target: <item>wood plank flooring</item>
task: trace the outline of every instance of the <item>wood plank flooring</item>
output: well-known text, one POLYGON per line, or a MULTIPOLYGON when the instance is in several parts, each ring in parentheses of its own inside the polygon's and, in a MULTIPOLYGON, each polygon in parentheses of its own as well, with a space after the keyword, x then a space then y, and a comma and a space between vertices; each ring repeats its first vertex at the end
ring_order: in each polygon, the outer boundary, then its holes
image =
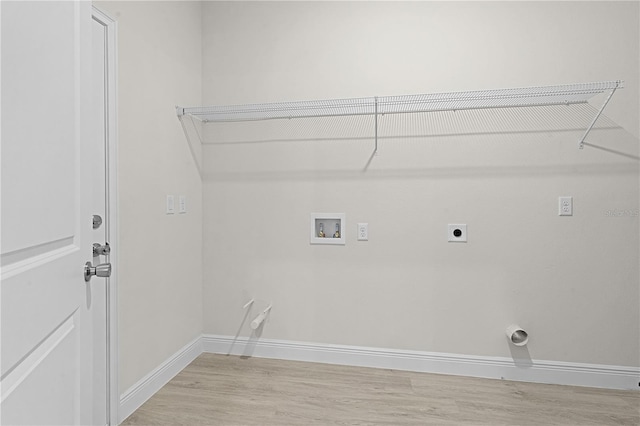
POLYGON ((203 354, 179 374, 126 420, 123 425, 362 425, 372 424, 395 425, 640 425, 640 392, 537 384, 366 368, 208 354, 203 354))

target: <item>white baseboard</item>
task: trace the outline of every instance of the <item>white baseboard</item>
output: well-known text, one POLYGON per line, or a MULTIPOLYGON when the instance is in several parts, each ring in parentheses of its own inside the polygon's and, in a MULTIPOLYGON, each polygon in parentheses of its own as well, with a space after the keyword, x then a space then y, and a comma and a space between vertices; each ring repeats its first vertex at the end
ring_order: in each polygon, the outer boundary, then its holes
POLYGON ((232 336, 202 335, 188 344, 125 392, 120 398, 119 419, 123 421, 203 352, 288 360, 391 369, 410 371, 541 383, 619 389, 640 390, 640 368, 631 367, 533 360, 515 362, 512 358, 475 356, 352 346, 309 343, 267 339, 243 338, 236 339, 232 336))
POLYGON ((391 369, 420 372, 488 378, 541 383, 619 389, 640 390, 640 368, 619 366, 532 360, 514 362, 512 358, 475 356, 451 354, 337 345, 328 345, 265 339, 244 338, 236 339, 230 336, 202 335, 202 347, 204 352, 323 363, 391 369))
POLYGON ((200 355, 203 353, 202 338, 198 337, 181 349, 151 372, 144 377, 125 392, 120 399, 120 406, 118 412, 119 421, 118 424, 122 422, 150 398, 174 377, 200 355))

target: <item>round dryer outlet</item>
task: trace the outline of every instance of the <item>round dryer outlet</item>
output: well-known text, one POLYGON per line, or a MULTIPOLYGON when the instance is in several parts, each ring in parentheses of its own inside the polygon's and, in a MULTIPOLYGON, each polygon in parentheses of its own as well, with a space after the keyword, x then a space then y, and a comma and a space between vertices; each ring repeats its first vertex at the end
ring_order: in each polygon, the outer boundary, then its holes
POLYGON ((448 242, 467 242, 467 224, 448 224, 448 242))

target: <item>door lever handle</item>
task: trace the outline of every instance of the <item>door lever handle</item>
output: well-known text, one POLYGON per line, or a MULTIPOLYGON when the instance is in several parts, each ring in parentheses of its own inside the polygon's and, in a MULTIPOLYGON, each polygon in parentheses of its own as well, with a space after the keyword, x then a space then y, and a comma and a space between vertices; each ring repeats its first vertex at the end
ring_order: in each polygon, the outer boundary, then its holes
POLYGON ((93 246, 93 256, 95 257, 101 255, 105 255, 105 256, 110 254, 110 246, 108 242, 107 242, 103 245, 102 245, 98 243, 94 243, 93 246))
POLYGON ((105 277, 110 277, 112 268, 111 263, 107 263, 99 264, 95 266, 92 265, 92 262, 86 262, 84 270, 84 274, 85 282, 89 282, 92 276, 105 277))

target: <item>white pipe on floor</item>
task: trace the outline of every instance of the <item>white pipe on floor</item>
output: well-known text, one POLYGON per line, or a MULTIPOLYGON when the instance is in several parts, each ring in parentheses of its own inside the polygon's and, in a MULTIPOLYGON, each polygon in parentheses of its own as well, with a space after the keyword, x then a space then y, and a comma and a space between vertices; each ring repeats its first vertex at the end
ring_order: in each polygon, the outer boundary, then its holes
POLYGON ((254 331, 255 330, 262 324, 273 305, 269 305, 266 309, 257 316, 251 323, 251 327, 254 331))

